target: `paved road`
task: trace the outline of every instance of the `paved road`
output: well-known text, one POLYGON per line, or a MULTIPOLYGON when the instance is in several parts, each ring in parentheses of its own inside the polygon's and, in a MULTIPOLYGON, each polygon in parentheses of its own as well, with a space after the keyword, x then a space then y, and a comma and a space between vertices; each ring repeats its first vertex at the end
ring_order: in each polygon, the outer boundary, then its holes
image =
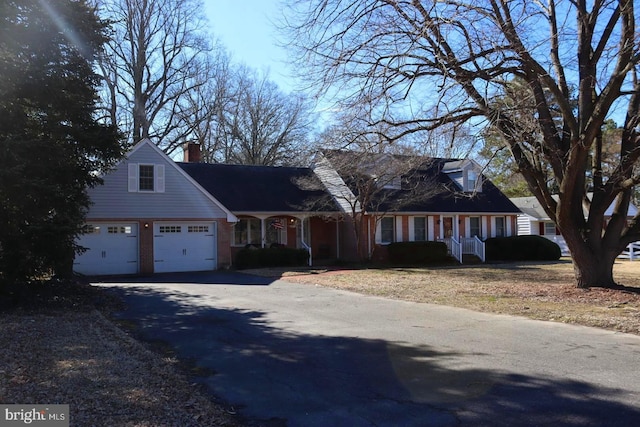
POLYGON ((623 426, 640 424, 640 337, 594 329, 469 311, 441 306, 388 300, 318 287, 269 280, 233 273, 165 275, 126 283, 106 283, 125 297, 128 308, 118 316, 137 322, 144 339, 167 341, 183 357, 194 361, 204 374, 198 379, 255 425, 282 426, 623 426))

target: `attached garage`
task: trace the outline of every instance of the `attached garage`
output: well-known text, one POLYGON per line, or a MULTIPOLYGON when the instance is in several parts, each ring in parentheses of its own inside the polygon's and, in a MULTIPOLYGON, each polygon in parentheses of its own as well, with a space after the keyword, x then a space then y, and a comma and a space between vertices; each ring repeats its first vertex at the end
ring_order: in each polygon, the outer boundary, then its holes
POLYGON ((204 271, 217 269, 217 231, 215 222, 158 222, 154 223, 154 237, 153 241, 154 261, 154 273, 166 272, 204 271))
POLYGON ((94 223, 87 225, 88 233, 81 236, 78 242, 80 246, 87 248, 85 252, 77 256, 74 262, 74 271, 81 274, 93 275, 135 274, 139 272, 138 252, 138 227, 136 223, 94 223))

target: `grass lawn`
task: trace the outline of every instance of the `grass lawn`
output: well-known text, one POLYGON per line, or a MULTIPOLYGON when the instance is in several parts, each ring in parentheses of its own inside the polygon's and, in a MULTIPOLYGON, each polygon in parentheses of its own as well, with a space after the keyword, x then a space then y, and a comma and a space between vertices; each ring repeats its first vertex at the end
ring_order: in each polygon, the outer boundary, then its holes
POLYGON ((282 278, 288 281, 329 287, 388 298, 453 306, 479 311, 522 316, 536 319, 592 326, 636 334, 640 334, 640 261, 617 261, 614 267, 614 277, 623 287, 619 289, 578 289, 575 285, 571 261, 564 258, 557 262, 536 262, 419 268, 375 268, 341 269, 326 268, 245 270, 250 273, 282 278))

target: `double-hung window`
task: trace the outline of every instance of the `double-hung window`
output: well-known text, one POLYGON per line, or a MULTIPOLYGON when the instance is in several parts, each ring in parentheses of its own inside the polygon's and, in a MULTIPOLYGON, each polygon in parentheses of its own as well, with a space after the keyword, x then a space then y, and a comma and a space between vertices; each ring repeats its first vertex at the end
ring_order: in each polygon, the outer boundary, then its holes
POLYGON ((138 187, 139 191, 149 191, 153 192, 155 190, 154 183, 154 169, 155 169, 154 165, 150 165, 140 164, 139 167, 139 185, 138 187))
POLYGON ((380 221, 380 242, 384 244, 394 242, 395 232, 395 222, 394 217, 383 217, 380 221))
POLYGON ((427 241, 427 236, 426 217, 414 217, 414 241, 427 241))
POLYGON ((481 224, 480 217, 470 217, 469 220, 469 236, 472 237, 481 237, 481 224))
POLYGON ((544 225, 544 235, 550 235, 554 236, 558 233, 556 233, 556 228, 555 223, 551 222, 545 222, 544 225))
POLYGON ((128 163, 128 192, 151 192, 160 193, 165 191, 165 185, 164 174, 165 172, 164 165, 158 164, 128 163))
POLYGON ((505 237, 506 235, 506 229, 505 218, 503 217, 495 217, 495 237, 505 237))

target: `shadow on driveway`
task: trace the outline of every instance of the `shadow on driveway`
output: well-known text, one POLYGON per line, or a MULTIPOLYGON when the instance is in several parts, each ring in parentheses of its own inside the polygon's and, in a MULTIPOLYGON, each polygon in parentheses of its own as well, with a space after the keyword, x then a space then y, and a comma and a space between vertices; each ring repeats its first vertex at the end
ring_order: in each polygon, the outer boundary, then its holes
POLYGON ((147 287, 113 287, 114 291, 124 299, 127 308, 113 315, 117 319, 135 325, 135 333, 143 340, 168 343, 180 359, 195 363, 201 376, 193 379, 205 385, 213 394, 236 408, 249 425, 262 426, 603 426, 634 425, 640 418, 640 409, 614 401, 623 391, 593 386, 584 382, 556 380, 456 366, 457 354, 426 346, 410 346, 405 343, 363 338, 297 334, 271 327, 264 312, 214 308, 207 296, 157 290, 147 287))

